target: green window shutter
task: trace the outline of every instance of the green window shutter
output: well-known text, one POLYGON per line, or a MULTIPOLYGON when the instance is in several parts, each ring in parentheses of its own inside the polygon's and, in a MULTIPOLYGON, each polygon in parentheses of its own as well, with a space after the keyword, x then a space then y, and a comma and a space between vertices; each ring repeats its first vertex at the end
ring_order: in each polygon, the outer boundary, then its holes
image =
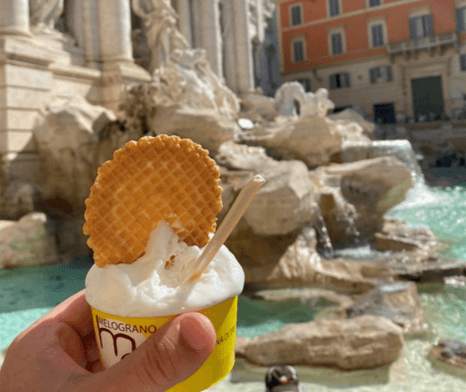
POLYGON ((332 55, 337 54, 336 51, 336 36, 337 35, 333 34, 331 36, 331 41, 332 55))
POLYGON ((295 41, 293 45, 294 59, 295 62, 300 62, 304 60, 304 50, 302 41, 295 41))
POLYGON ((411 18, 410 17, 409 22, 410 38, 413 39, 417 38, 416 25, 416 18, 411 18))
POLYGON ((298 25, 302 23, 301 16, 301 8, 298 6, 293 6, 291 9, 292 21, 292 25, 298 25))
POLYGON ((457 31, 460 32, 464 32, 465 30, 465 22, 464 18, 465 12, 466 7, 455 8, 455 12, 457 31))
POLYGON ((393 80, 392 66, 386 66, 386 69, 387 81, 390 82, 393 80))
POLYGON ((330 89, 336 89, 337 87, 336 78, 336 74, 333 74, 329 76, 329 81, 330 89))
POLYGON ((343 53, 342 42, 342 38, 341 33, 334 33, 336 34, 332 34, 331 38, 332 50, 332 54, 336 55, 339 54, 343 53))
POLYGON ((374 25, 371 27, 372 37, 372 43, 373 47, 376 47, 381 46, 384 44, 383 33, 383 26, 380 24, 376 24, 378 25, 374 25))
POLYGON ((430 37, 434 35, 432 15, 423 15, 422 18, 424 32, 424 36, 426 36, 430 37))
POLYGON ((329 6, 330 16, 335 16, 340 14, 339 3, 339 1, 337 0, 329 0, 329 6))
POLYGON ((461 54, 460 57, 460 67, 461 71, 466 71, 466 54, 461 54))

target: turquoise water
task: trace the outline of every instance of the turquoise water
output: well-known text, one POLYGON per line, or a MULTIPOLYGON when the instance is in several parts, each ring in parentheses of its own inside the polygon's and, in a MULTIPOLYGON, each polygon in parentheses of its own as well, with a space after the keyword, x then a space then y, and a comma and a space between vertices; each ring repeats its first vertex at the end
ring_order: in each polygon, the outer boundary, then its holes
MULTIPOLYGON (((343 389, 353 392, 410 392, 414 391, 435 392, 457 392, 466 390, 466 375, 449 374, 455 370, 444 366, 440 363, 430 361, 428 355, 431 348, 440 338, 456 338, 466 342, 466 286, 455 287, 450 285, 434 284, 418 284, 419 298, 429 332, 422 337, 406 339, 405 348, 405 354, 390 366, 386 366, 371 370, 351 372, 342 372, 326 369, 312 369, 297 366, 296 370, 304 391, 311 392, 330 392, 343 389)), ((211 389, 212 392, 226 392, 230 391, 245 392, 264 392, 263 378, 267 370, 266 367, 252 367, 246 364, 243 359, 239 359, 229 377, 211 389)))
POLYGON ((65 299, 84 288, 84 282, 85 276, 92 263, 91 259, 81 258, 69 264, 34 267, 21 267, 13 269, 0 271, 0 349, 6 348, 14 338, 18 334, 39 318, 65 299))
POLYGON ((447 243, 448 247, 443 251, 442 256, 448 258, 466 260, 466 183, 460 184, 450 188, 428 188, 422 182, 410 192, 406 201, 389 211, 386 215, 405 220, 409 227, 416 228, 424 227, 429 228, 437 235, 437 237, 447 243))
POLYGON ((238 303, 238 315, 237 334, 246 337, 252 337, 277 330, 282 328, 289 323, 293 323, 306 322, 313 319, 318 312, 318 310, 302 304, 299 299, 289 299, 281 301, 276 301, 272 300, 268 301, 263 300, 261 301, 253 300, 240 295, 238 303))

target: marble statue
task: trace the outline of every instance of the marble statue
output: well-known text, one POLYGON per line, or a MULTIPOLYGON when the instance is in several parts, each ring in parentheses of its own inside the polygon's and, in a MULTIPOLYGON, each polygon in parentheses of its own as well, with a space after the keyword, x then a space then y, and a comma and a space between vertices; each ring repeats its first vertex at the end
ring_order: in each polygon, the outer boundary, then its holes
POLYGON ((55 29, 58 20, 62 14, 64 9, 64 0, 29 0, 29 11, 30 23, 32 27, 36 27, 40 29, 47 29, 51 30, 55 29))
POLYGON ((315 93, 310 92, 306 93, 300 82, 295 81, 284 83, 277 91, 274 97, 277 114, 284 116, 297 116, 297 106, 299 106, 299 115, 304 116, 311 115, 323 118, 325 117, 328 111, 333 109, 334 105, 332 101, 328 99, 328 90, 323 88, 318 89, 315 93))
POLYGON ((132 0, 132 5, 134 13, 142 18, 144 22, 145 31, 148 44, 151 51, 151 58, 150 71, 151 73, 170 58, 171 53, 176 49, 185 49, 190 46, 184 36, 179 32, 176 25, 177 21, 177 14, 170 4, 169 0, 132 0))

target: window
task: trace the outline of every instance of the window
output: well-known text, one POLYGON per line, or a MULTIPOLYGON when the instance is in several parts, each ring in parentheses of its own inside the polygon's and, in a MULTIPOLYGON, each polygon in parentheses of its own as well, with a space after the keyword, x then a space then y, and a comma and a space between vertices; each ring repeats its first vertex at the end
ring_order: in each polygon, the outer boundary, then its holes
POLYGON ((346 49, 345 30, 343 26, 339 26, 337 27, 333 27, 329 29, 327 33, 328 37, 328 51, 331 56, 339 55, 345 53, 346 53, 346 49))
POLYGON ((328 10, 329 16, 336 16, 340 14, 340 0, 328 0, 328 10))
POLYGON ((375 85, 378 81, 383 80, 381 81, 391 82, 393 79, 392 71, 392 67, 390 66, 384 66, 382 67, 377 67, 369 69, 370 83, 375 85))
POLYGON ((371 26, 372 47, 377 47, 385 45, 383 24, 379 23, 381 24, 375 24, 371 26))
POLYGON ((332 54, 335 55, 342 54, 343 52, 343 44, 342 35, 339 31, 338 33, 335 33, 331 34, 331 42, 332 54))
POLYGON ((311 82, 309 78, 303 78, 295 80, 300 83, 303 87, 306 93, 311 91, 311 82))
POLYGON ((433 27, 432 16, 429 14, 423 15, 409 18, 409 22, 410 34, 410 38, 413 39, 432 36, 434 32, 433 27))
POLYGON ((382 2, 381 0, 368 0, 368 7, 373 7, 380 6, 382 2))
POLYGON ((337 89, 341 88, 350 87, 350 74, 346 72, 347 73, 339 73, 330 75, 330 89, 337 89))
POLYGON ((302 22, 302 7, 299 3, 299 5, 295 5, 290 7, 291 19, 291 25, 293 26, 300 25, 302 22))
POLYGON ((460 57, 460 67, 461 71, 466 71, 466 54, 461 54, 460 57))
POLYGON ((459 32, 463 32, 466 31, 465 21, 466 13, 466 6, 462 6, 464 7, 460 7, 456 8, 455 12, 456 20, 457 31, 459 32))
POLYGON ((301 62, 305 60, 304 43, 304 39, 297 39, 293 41, 292 42, 292 54, 293 62, 301 62))

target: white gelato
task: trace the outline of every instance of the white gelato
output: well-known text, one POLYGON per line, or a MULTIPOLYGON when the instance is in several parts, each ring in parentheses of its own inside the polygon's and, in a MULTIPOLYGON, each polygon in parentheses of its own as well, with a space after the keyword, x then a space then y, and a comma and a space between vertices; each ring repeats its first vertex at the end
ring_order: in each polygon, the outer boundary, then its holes
POLYGON ((165 222, 161 222, 151 234, 147 247, 145 255, 131 264, 106 265, 103 269, 93 265, 86 277, 86 299, 91 306, 103 312, 123 317, 156 317, 176 314, 189 310, 199 310, 219 303, 241 293, 244 283, 244 273, 239 263, 230 251, 223 245, 219 251, 203 273, 198 279, 178 286, 179 277, 185 275, 185 268, 189 268, 202 252, 198 246, 189 246, 178 238, 165 222), (170 266, 166 269, 167 261, 170 266))

